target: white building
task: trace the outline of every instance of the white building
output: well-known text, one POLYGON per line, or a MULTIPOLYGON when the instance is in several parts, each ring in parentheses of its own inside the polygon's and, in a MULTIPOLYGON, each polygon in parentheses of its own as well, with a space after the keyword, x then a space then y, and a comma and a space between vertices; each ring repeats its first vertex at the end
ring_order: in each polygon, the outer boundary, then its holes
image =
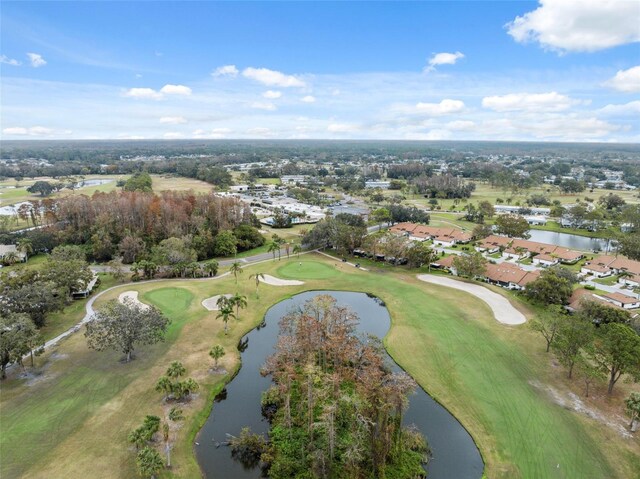
POLYGON ((518 206, 510 205, 494 205, 494 211, 499 214, 518 214, 523 210, 534 215, 539 216, 550 216, 551 208, 531 207, 518 206))
POLYGON ((365 184, 365 188, 372 188, 389 189, 390 185, 390 181, 366 181, 365 184))

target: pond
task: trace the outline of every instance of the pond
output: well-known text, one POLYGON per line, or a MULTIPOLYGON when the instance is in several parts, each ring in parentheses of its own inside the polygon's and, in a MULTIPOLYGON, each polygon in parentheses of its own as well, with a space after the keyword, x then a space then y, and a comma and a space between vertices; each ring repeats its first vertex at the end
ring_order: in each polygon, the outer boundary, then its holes
POLYGON ((605 251, 607 248, 607 240, 605 239, 584 237, 573 234, 531 229, 529 232, 531 241, 535 241, 582 251, 605 251))
MULTIPOLYGON (((327 291, 313 291, 299 294, 275 305, 267 311, 263 325, 250 332, 243 339, 242 366, 239 372, 217 399, 208 419, 196 438, 195 452, 203 474, 206 479, 249 478, 261 478, 260 468, 246 469, 231 457, 231 448, 216 445, 228 440, 227 433, 238 436, 242 427, 249 426, 253 432, 267 434, 269 423, 262 417, 260 405, 261 393, 271 385, 271 378, 262 377, 259 372, 267 357, 273 353, 278 336, 280 319, 297 306, 318 295, 329 294, 335 298, 340 306, 347 306, 359 316, 358 332, 384 337, 390 326, 390 317, 387 309, 378 299, 362 293, 327 291)), ((404 418, 405 424, 414 424, 426 436, 434 456, 426 467, 429 479, 477 479, 482 476, 484 465, 478 450, 471 437, 454 416, 419 387, 412 397, 404 418)), ((397 372, 401 369, 388 357, 389 362, 397 372)))
POLYGON ((114 181, 114 179, 88 179, 75 183, 75 187, 78 188, 90 187, 104 185, 102 184, 107 184, 114 181))
POLYGON ((16 215, 19 208, 23 205, 31 205, 31 203, 29 202, 21 202, 12 205, 8 205, 6 206, 0 207, 0 215, 7 216, 12 216, 16 215))

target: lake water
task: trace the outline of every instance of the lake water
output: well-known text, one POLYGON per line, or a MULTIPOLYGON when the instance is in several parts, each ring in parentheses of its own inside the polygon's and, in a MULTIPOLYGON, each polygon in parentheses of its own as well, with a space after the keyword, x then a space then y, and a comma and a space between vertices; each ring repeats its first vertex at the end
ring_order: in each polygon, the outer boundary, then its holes
POLYGON ((16 215, 19 208, 24 204, 30 205, 32 203, 28 202, 21 202, 16 204, 0 207, 0 215, 7 216, 11 216, 16 215))
MULTIPOLYGON (((227 433, 238 436, 242 427, 249 426, 254 433, 268 433, 269 423, 262 417, 260 405, 261 393, 271 386, 271 378, 262 377, 259 372, 267 357, 272 354, 278 337, 279 319, 304 302, 320 294, 329 294, 335 298, 339 305, 348 307, 357 314, 360 319, 357 332, 373 334, 381 338, 385 336, 390 326, 390 317, 388 311, 378 300, 363 293, 323 291, 313 291, 299 294, 275 305, 266 312, 264 325, 248 333, 243 340, 248 342, 247 347, 242 354, 242 368, 216 401, 208 419, 196 438, 195 451, 204 477, 208 479, 226 479, 261 478, 260 468, 248 469, 232 458, 230 448, 224 446, 216 447, 216 442, 227 442, 227 433)), ((426 436, 434 456, 426 467, 429 479, 477 479, 482 476, 484 465, 478 450, 470 435, 454 417, 420 388, 411 396, 409 407, 404 416, 404 424, 414 424, 426 436)), ((390 358, 389 362, 394 370, 401 370, 390 358)))
POLYGON ((607 240, 605 239, 584 237, 572 234, 532 229, 529 232, 531 241, 535 241, 583 251, 595 251, 593 250, 605 251, 607 247, 607 240))
POLYGON ((105 184, 107 184, 114 181, 114 179, 87 179, 89 180, 84 180, 77 183, 75 185, 76 188, 83 188, 88 187, 99 186, 105 184))
MULTIPOLYGON (((83 188, 99 186, 105 184, 115 181, 115 180, 110 178, 108 179, 91 179, 85 180, 75 183, 75 188, 83 188)), ((30 202, 21 202, 16 204, 0 207, 0 215, 7 216, 12 216, 16 214, 21 205, 26 204, 30 204, 30 202)), ((14 188, 13 186, 4 188, 14 188)))

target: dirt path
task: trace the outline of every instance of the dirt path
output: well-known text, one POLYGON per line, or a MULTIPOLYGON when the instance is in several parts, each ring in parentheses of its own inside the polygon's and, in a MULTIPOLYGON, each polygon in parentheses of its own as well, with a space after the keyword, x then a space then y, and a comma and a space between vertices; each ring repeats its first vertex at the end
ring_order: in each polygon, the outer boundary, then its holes
POLYGON ((457 280, 447 277, 431 275, 418 275, 419 280, 429 283, 456 289, 469 293, 485 302, 491 309, 496 320, 501 323, 509 325, 518 325, 526 322, 525 316, 519 311, 504 297, 478 284, 472 284, 457 280))

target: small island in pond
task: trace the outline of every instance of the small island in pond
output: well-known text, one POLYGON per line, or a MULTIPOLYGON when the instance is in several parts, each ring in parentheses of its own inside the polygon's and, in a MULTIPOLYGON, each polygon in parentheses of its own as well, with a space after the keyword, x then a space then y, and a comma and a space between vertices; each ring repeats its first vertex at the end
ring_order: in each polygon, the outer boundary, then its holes
POLYGON ((280 335, 275 353, 268 359, 261 373, 272 376, 273 386, 262 395, 262 412, 270 423, 269 441, 244 429, 240 437, 231 440, 233 456, 249 465, 261 464, 271 479, 298 477, 312 478, 409 477, 427 477, 423 465, 428 459, 428 445, 422 434, 415 428, 402 426, 403 413, 417 384, 405 372, 393 373, 386 363, 384 350, 378 338, 356 336, 357 316, 347 308, 337 306, 335 299, 328 295, 320 295, 306 302, 302 308, 287 315, 280 321, 280 335))

